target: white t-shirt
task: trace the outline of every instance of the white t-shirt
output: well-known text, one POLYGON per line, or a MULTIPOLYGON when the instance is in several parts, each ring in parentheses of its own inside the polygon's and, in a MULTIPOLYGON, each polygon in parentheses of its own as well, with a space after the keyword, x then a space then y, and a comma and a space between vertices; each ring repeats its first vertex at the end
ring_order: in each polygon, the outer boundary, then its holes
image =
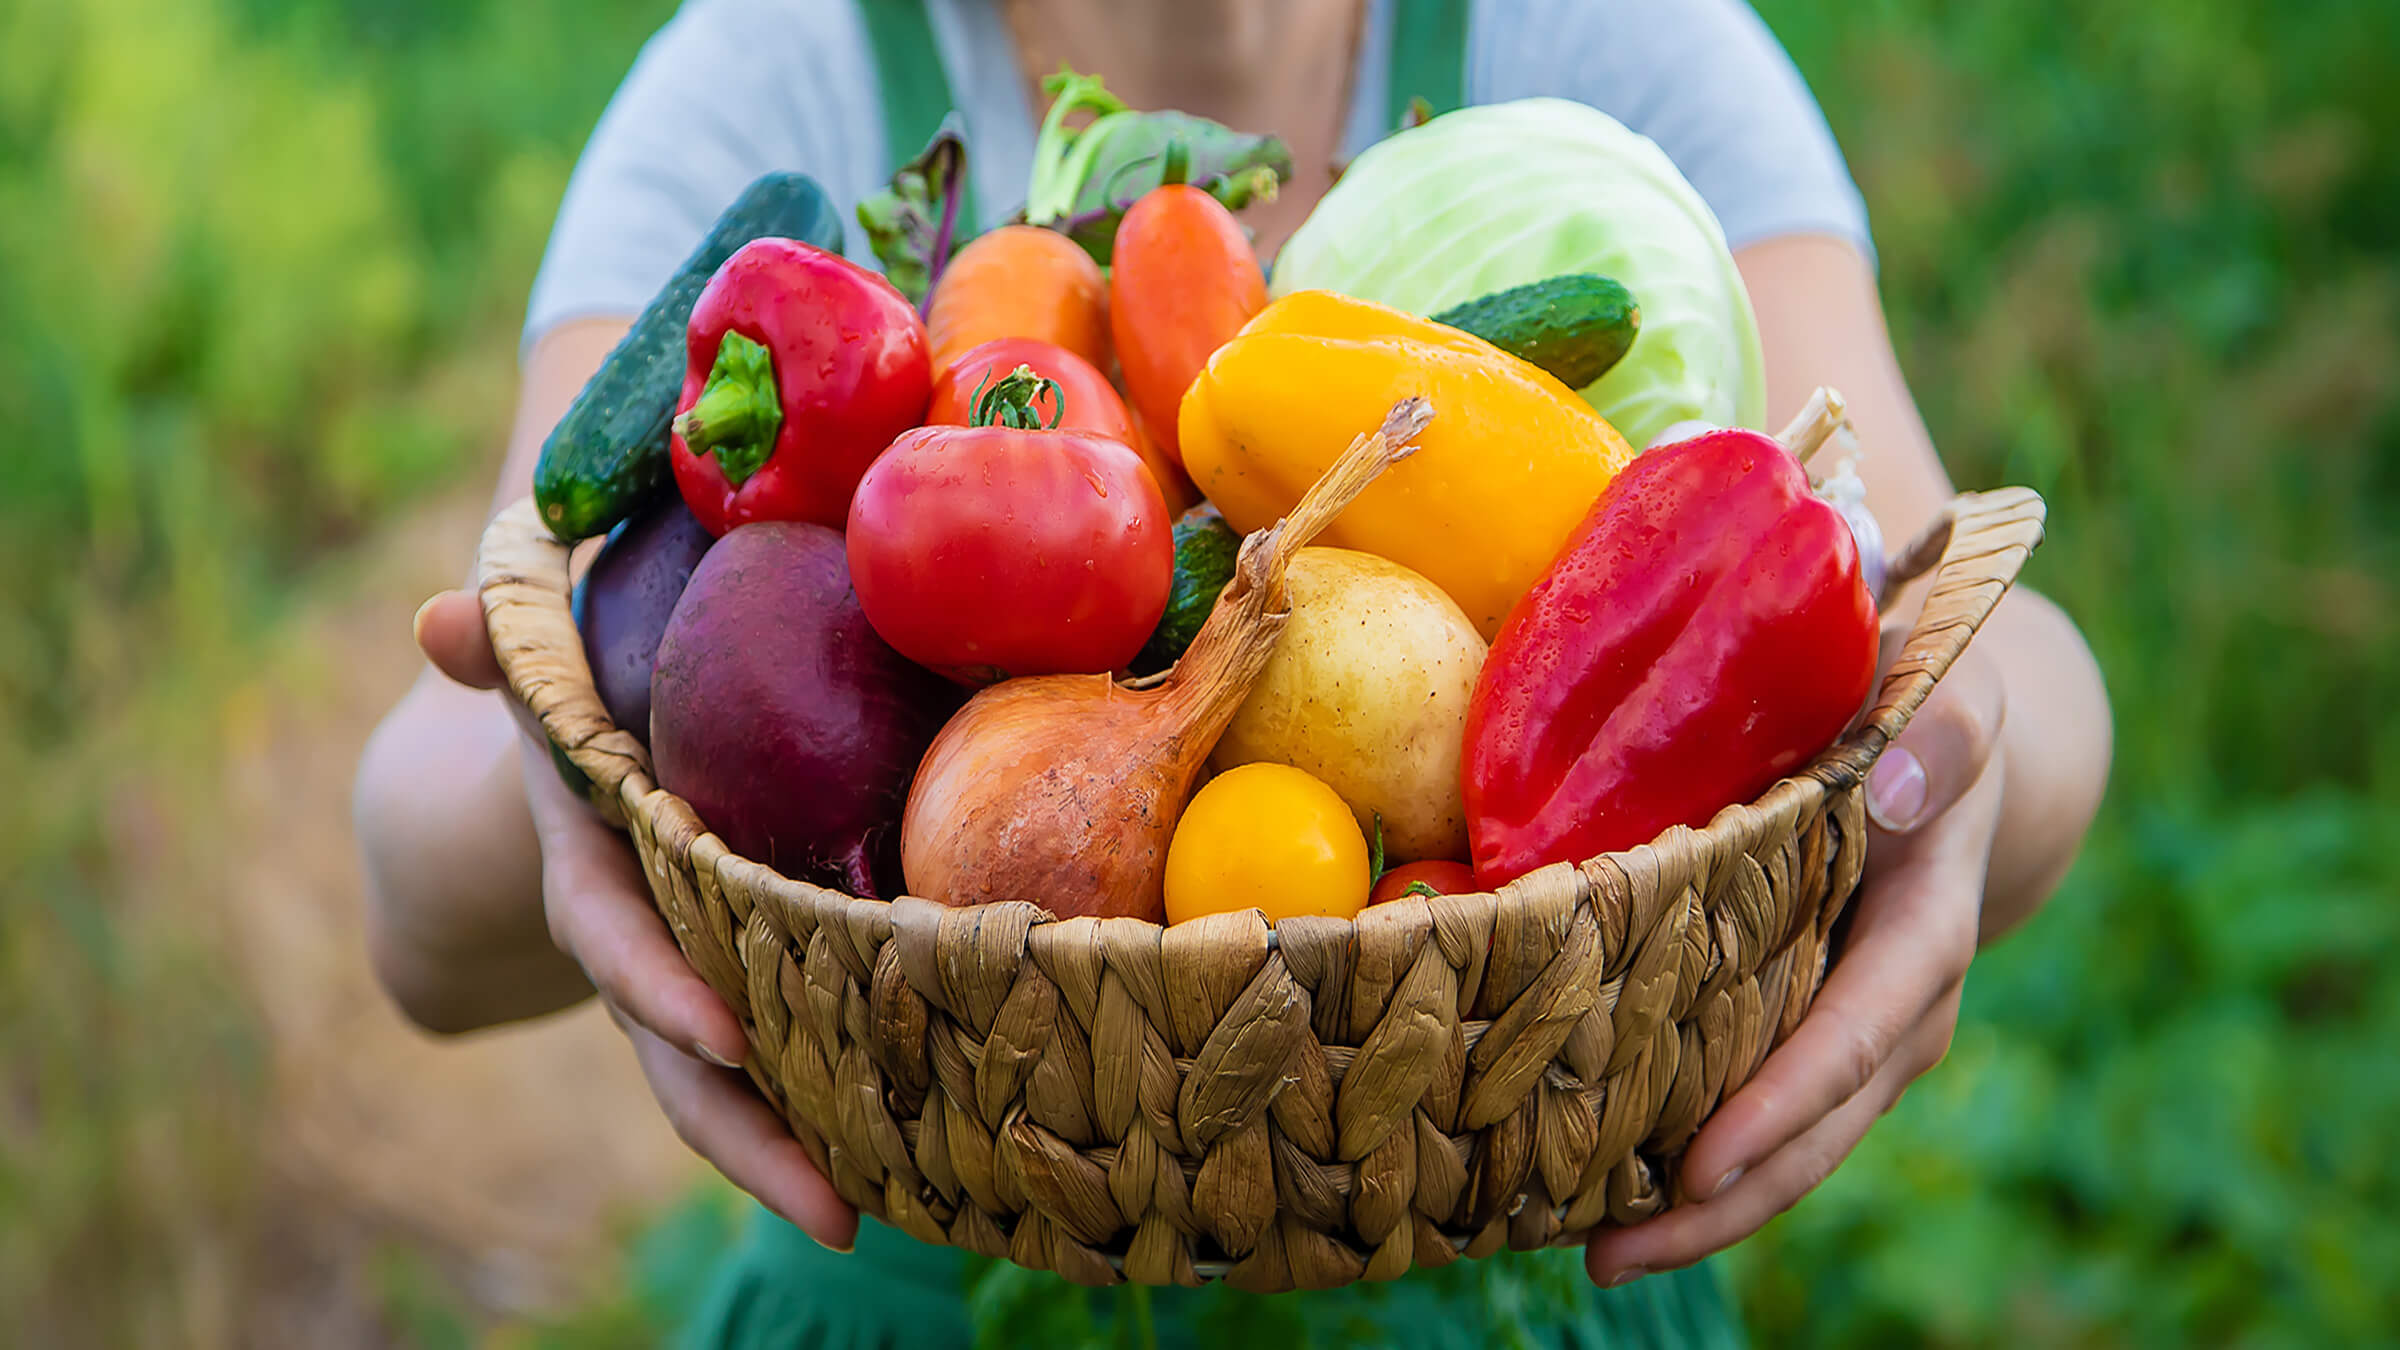
MULTIPOLYGON (((732 198, 762 173, 789 169, 813 176, 847 211, 885 184, 899 159, 918 148, 886 146, 876 68, 857 0, 690 0, 645 46, 597 125, 568 186, 529 302, 525 342, 565 319, 639 314, 732 198)), ((1742 0, 1474 0, 1467 30, 1463 90, 1470 105, 1546 95, 1587 102, 1657 142, 1710 204, 1733 247, 1789 233, 1836 234, 1872 252, 1863 203, 1814 98, 1772 34, 1742 0)), ((1021 206, 1037 124, 1020 78, 1012 40, 993 0, 925 0, 936 47, 967 133, 978 219, 1001 220, 1021 206)), ((1343 148, 1353 154, 1385 134, 1392 17, 1390 0, 1369 0, 1343 148)), ((872 266, 862 229, 845 231, 849 256, 872 266)))

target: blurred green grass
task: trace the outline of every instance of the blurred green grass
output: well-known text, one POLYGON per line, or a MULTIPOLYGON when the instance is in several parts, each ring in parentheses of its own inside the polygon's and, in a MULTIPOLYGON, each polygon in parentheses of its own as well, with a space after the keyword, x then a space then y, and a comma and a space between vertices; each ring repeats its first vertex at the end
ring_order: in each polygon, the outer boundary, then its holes
POLYGON ((2118 753, 2109 801, 2083 862, 2041 919, 1977 963, 1955 1051, 1819 1193, 1736 1259, 1746 1309, 1762 1344, 2367 1344, 2400 1327, 2400 1167, 2388 1142, 2400 1133, 2400 993, 2390 981, 2400 950, 2400 606, 2400 142, 2400 94, 2383 73, 2400 42, 2400 8, 2362 3, 1823 5, 1771 0, 1760 5, 1818 91, 1873 208, 1887 304, 1912 387, 1962 484, 2030 483, 2051 500, 2051 535, 2027 575, 2082 622, 2110 680, 2118 753))
MULTIPOLYGON (((1962 484, 2031 483, 2052 500, 2052 534, 2028 576, 2082 621, 2109 675, 2118 721, 2117 775, 2087 856, 2047 914, 1977 965, 1956 1050, 1817 1196, 1740 1251, 1732 1264, 1760 1344, 2360 1344, 2400 1324, 2399 992, 2400 686, 2400 90, 2387 77, 2400 8, 2370 0, 1915 4, 1760 2, 1822 98, 1871 203, 1895 337, 1929 422, 1962 484)), ((259 1228, 259 1034, 218 954, 161 899, 124 894, 105 848, 122 765, 208 753, 188 713, 233 678, 312 576, 401 508, 480 473, 505 422, 520 304, 572 156, 663 1, 0 1, 0 422, 17 432, 0 483, 0 749, 20 789, 0 825, 0 1319, 36 1343, 184 1343, 195 1324, 239 1325, 259 1228)), ((373 1280, 393 1344, 460 1344, 472 1320, 404 1259, 373 1280)), ((516 1334, 540 1344, 643 1344, 643 1305, 626 1303, 516 1334)))

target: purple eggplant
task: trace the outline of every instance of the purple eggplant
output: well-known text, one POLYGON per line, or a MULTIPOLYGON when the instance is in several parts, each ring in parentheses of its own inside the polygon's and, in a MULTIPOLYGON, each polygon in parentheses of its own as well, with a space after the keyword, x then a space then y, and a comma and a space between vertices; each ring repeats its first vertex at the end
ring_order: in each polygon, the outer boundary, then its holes
POLYGON ((655 654, 669 618, 692 573, 714 541, 678 497, 670 494, 615 528, 574 593, 574 614, 599 697, 612 720, 647 745, 651 724, 651 680, 655 654))

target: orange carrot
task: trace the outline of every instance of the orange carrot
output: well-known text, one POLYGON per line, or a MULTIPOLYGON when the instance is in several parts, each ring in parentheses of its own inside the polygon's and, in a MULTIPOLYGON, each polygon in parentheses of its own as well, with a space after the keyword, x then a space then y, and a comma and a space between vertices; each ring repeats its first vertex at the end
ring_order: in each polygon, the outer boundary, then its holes
POLYGON ((1206 192, 1179 183, 1151 190, 1128 210, 1114 240, 1110 305, 1114 339, 1128 400, 1168 458, 1181 465, 1177 418, 1181 399, 1216 349, 1230 339, 1266 304, 1264 275, 1249 241, 1231 212, 1206 192))
POLYGON ((1105 280, 1096 262, 1079 246, 1057 231, 1037 226, 1009 224, 977 237, 962 248, 950 261, 937 282, 926 318, 933 372, 937 378, 961 353, 998 338, 1032 338, 1062 346, 1104 371, 1111 365, 1110 321, 1105 280))

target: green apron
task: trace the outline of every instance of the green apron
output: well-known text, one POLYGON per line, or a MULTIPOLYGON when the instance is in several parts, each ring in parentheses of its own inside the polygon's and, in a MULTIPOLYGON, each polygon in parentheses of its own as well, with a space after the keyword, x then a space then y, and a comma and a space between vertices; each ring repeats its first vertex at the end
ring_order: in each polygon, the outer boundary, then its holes
MULTIPOLYGON (((1303 1294, 1255 1296, 1214 1284, 1197 1290, 1082 1290, 1046 1273, 1023 1271, 954 1249, 928 1246, 874 1220, 863 1220, 854 1254, 833 1254, 765 1210, 756 1210, 748 1229, 725 1258, 677 1343, 692 1350, 949 1350, 983 1341, 1066 1350, 1081 1344, 1181 1350, 1225 1344, 1390 1347, 1394 1350, 1476 1350, 1511 1345, 1608 1350, 1735 1350, 1746 1343, 1710 1266, 1645 1278, 1624 1289, 1599 1291, 1585 1277, 1580 1249, 1503 1255, 1412 1274, 1400 1281, 1303 1294)), ((894 158, 910 155, 929 140, 953 104, 921 0, 859 0, 878 64, 887 142, 894 158)), ((1386 126, 1396 127, 1416 96, 1438 114, 1462 105, 1467 0, 1395 0, 1386 126)))
POLYGON ((1708 1266, 1650 1277, 1618 1290, 1596 1290, 1584 1275, 1580 1249, 1497 1256, 1414 1273, 1396 1282, 1309 1293, 1255 1296, 1225 1287, 1083 1290, 1045 1273, 1006 1268, 955 1249, 930 1247, 871 1219, 863 1221, 853 1254, 830 1253, 790 1226, 760 1210, 677 1341, 686 1350, 951 1350, 994 1342, 1016 1350, 1080 1350, 1084 1346, 1166 1350, 1387 1347, 1391 1350, 1488 1350, 1509 1345, 1580 1350, 1740 1350, 1746 1343, 1708 1266))

